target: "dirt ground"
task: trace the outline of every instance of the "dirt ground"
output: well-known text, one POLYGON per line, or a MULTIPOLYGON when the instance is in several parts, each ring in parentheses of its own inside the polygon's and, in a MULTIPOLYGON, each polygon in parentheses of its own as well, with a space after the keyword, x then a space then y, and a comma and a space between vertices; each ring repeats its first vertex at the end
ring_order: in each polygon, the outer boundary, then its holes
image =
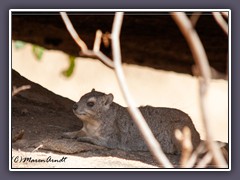
MULTIPOLYGON (((152 168, 157 167, 157 162, 151 157, 150 153, 144 152, 131 153, 118 150, 108 149, 86 143, 82 143, 61 138, 62 132, 78 130, 82 127, 81 122, 76 118, 72 112, 72 106, 74 101, 78 101, 81 96, 94 88, 99 91, 114 94, 114 101, 122 105, 126 105, 121 93, 113 70, 109 69, 99 62, 94 60, 77 58, 75 71, 71 77, 67 79, 61 75, 61 71, 67 68, 68 64, 67 57, 65 54, 53 51, 45 51, 42 61, 37 61, 33 55, 30 46, 26 46, 24 49, 20 50, 13 49, 13 59, 12 63, 13 69, 17 70, 22 76, 13 70, 12 77, 12 85, 17 87, 28 84, 32 85, 31 89, 21 92, 12 98, 12 136, 17 135, 20 131, 24 131, 23 136, 19 135, 19 139, 12 144, 12 167, 17 168, 69 168, 73 167, 80 168, 118 168, 134 168, 138 167, 147 168, 152 168), (67 163, 45 163, 27 162, 23 163, 13 159, 17 157, 19 158, 30 157, 37 159, 46 159, 49 154, 56 159, 60 159, 64 156, 67 156, 67 163), (36 84, 26 79, 39 83, 36 84)), ((147 105, 179 108, 189 114, 201 136, 203 140, 205 137, 205 132, 201 120, 201 116, 199 108, 198 89, 197 79, 187 75, 161 71, 148 68, 142 68, 132 65, 124 65, 124 71, 127 77, 128 85, 138 105, 147 105)), ((215 80, 211 82, 209 98, 209 113, 214 139, 223 142, 228 142, 228 85, 226 80, 215 80)), ((169 155, 171 162, 177 166, 179 165, 179 156, 169 155)))

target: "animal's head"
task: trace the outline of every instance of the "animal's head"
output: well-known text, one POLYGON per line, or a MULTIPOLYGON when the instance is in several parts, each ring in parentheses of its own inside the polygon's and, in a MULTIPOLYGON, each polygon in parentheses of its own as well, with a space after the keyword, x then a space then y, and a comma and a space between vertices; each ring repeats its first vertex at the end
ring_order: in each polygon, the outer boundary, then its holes
POLYGON ((99 117, 107 111, 108 111, 113 101, 113 95, 111 94, 105 94, 101 92, 95 91, 95 89, 92 89, 92 91, 82 96, 78 102, 73 105, 73 110, 74 114, 82 120, 85 121, 90 121, 99 117))

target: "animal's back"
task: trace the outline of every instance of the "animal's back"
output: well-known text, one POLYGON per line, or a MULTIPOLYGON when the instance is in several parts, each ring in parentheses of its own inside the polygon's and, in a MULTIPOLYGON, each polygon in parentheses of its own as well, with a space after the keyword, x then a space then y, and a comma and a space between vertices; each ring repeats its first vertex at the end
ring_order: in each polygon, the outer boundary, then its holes
MULTIPOLYGON (((181 153, 181 145, 175 137, 175 130, 178 129, 182 130, 184 126, 188 126, 191 131, 193 147, 196 148, 200 141, 200 136, 190 118, 187 114, 177 109, 157 107, 146 106, 139 108, 144 117, 153 133, 157 140, 159 141, 164 152, 169 153, 181 153)), ((139 131, 130 116, 126 116, 124 117, 119 117, 121 122, 118 124, 121 124, 120 127, 124 128, 121 136, 122 144, 126 146, 126 150, 141 151, 146 151, 147 147, 144 142, 142 137, 140 135, 139 131)))

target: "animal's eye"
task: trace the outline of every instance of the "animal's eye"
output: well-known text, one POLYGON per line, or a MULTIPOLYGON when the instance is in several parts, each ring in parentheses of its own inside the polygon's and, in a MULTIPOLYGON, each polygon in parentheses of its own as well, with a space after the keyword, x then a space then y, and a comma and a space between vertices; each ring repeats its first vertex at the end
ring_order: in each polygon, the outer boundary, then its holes
POLYGON ((88 108, 89 107, 93 107, 94 106, 94 102, 90 102, 92 101, 88 102, 87 103, 88 108))

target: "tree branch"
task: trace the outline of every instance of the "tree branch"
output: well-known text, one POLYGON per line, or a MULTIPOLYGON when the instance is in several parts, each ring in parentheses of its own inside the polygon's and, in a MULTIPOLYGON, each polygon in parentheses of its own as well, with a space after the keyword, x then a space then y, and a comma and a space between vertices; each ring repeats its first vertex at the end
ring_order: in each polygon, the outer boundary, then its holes
MULTIPOLYGON (((163 152, 160 145, 153 135, 144 118, 138 108, 136 108, 136 105, 128 89, 122 67, 121 52, 120 44, 119 40, 123 17, 123 12, 117 12, 115 15, 111 34, 113 57, 113 61, 105 55, 100 51, 100 46, 102 37, 102 33, 99 29, 96 33, 93 50, 89 50, 84 42, 80 38, 76 33, 70 21, 67 17, 66 13, 61 13, 62 18, 64 16, 63 20, 69 32, 81 49, 83 54, 87 56, 94 56, 98 58, 105 64, 110 67, 114 69, 125 100, 127 103, 130 114, 140 131, 150 151, 160 164, 164 167, 173 168, 173 166, 163 152)), ((184 13, 172 13, 173 20, 175 20, 186 39, 189 44, 191 50, 195 61, 198 67, 203 78, 199 80, 200 90, 200 104, 203 117, 204 126, 206 127, 207 143, 208 147, 218 167, 226 167, 227 165, 212 140, 212 136, 210 132, 208 121, 208 117, 206 115, 206 95, 209 82, 211 77, 210 68, 207 59, 206 54, 204 50, 200 40, 196 32, 193 28, 189 20, 184 13)), ((189 160, 184 163, 186 167, 193 166, 196 161, 197 153, 193 153, 189 160)), ((200 151, 202 149, 199 147, 200 151)), ((197 21, 195 18, 195 22, 197 21)))
POLYGON ((67 29, 72 37, 81 49, 83 52, 87 52, 88 50, 88 48, 84 41, 81 39, 75 30, 71 22, 66 13, 67 12, 60 12, 60 14, 65 24, 67 29))
POLYGON ((189 128, 190 127, 185 126, 182 131, 182 132, 178 129, 175 130, 175 135, 177 139, 181 142, 182 148, 182 153, 180 161, 180 164, 182 168, 185 168, 186 165, 189 159, 189 158, 191 155, 193 148, 191 140, 191 132, 189 128))
POLYGON ((206 168, 207 165, 211 162, 212 158, 213 158, 212 153, 208 152, 198 163, 196 166, 196 168, 206 168))
POLYGON ((227 167, 226 161, 225 160, 222 155, 220 150, 213 141, 211 128, 210 127, 208 114, 208 110, 206 107, 207 101, 206 103, 207 98, 208 86, 211 76, 210 67, 207 58, 206 53, 200 40, 195 30, 192 26, 190 21, 187 17, 185 13, 179 12, 174 12, 173 14, 172 12, 172 17, 175 21, 188 43, 193 55, 195 62, 201 73, 202 78, 199 79, 199 85, 200 103, 200 107, 203 121, 206 132, 206 139, 207 145, 209 150, 212 154, 217 167, 227 167))
POLYGON ((102 33, 98 30, 96 34, 93 51, 88 50, 88 49, 85 45, 85 43, 81 40, 79 36, 76 36, 76 32, 66 14, 62 12, 61 15, 66 26, 69 32, 81 49, 83 54, 89 56, 89 55, 98 57, 102 62, 112 68, 114 68, 123 94, 128 105, 130 114, 140 130, 146 143, 153 155, 157 160, 161 164, 165 167, 169 168, 173 168, 173 166, 163 152, 159 143, 155 138, 147 124, 140 111, 136 107, 135 103, 132 98, 127 87, 121 64, 121 57, 120 44, 119 39, 123 16, 123 12, 116 12, 112 28, 112 34, 111 34, 113 54, 113 61, 103 54, 100 50, 100 45, 102 33))
POLYGON ((99 29, 96 33, 94 44, 94 46, 93 51, 89 50, 87 46, 83 40, 79 37, 72 24, 70 20, 65 12, 60 12, 60 14, 64 22, 66 27, 70 34, 82 51, 81 54, 87 56, 96 57, 100 60, 106 65, 111 68, 114 68, 113 62, 106 56, 100 51, 100 49, 101 39, 102 33, 99 29))
POLYGON ((117 12, 115 16, 113 25, 112 30, 112 42, 113 58, 115 67, 115 71, 118 79, 119 84, 123 93, 125 100, 126 101, 128 105, 128 109, 132 117, 140 131, 149 149, 160 164, 167 168, 173 168, 173 166, 163 152, 159 143, 155 138, 150 129, 144 118, 138 108, 136 108, 136 105, 128 89, 122 68, 121 61, 121 55, 119 38, 120 34, 120 30, 123 17, 123 13, 121 12, 117 12))
POLYGON ((195 27, 197 23, 197 22, 199 19, 201 15, 201 12, 195 12, 191 15, 190 19, 192 26, 195 27))
POLYGON ((31 86, 29 85, 23 85, 23 86, 16 88, 15 86, 13 87, 12 96, 14 96, 20 92, 31 88, 31 86))
POLYGON ((214 18, 219 25, 228 36, 228 26, 226 22, 222 16, 220 12, 212 12, 214 18))

